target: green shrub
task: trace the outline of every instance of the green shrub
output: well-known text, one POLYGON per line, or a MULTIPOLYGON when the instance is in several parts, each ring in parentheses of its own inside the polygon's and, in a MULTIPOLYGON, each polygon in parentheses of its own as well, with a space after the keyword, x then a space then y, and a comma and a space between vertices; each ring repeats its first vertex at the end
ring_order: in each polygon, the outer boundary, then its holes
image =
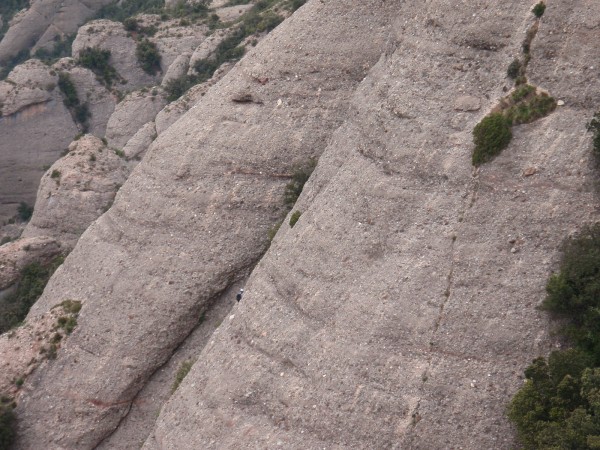
POLYGON ((288 3, 288 9, 293 12, 300 8, 302 6, 306 3, 306 0, 290 0, 288 3))
POLYGON ((16 423, 16 419, 13 410, 13 406, 9 404, 2 402, 0 405, 0 449, 7 449, 11 448, 14 442, 16 435, 15 427, 16 423))
POLYGON ((587 130, 593 133, 593 152, 597 159, 600 159, 600 112, 596 112, 594 116, 591 121, 587 125, 587 130))
POLYGON ((73 33, 63 37, 57 36, 55 37, 53 46, 51 50, 40 48, 35 52, 34 56, 49 65, 53 64, 59 58, 71 56, 72 52, 72 44, 77 34, 73 33))
POLYGON ((194 82, 195 78, 184 75, 181 77, 176 79, 172 79, 168 81, 164 88, 167 94, 167 100, 170 102, 174 101, 181 97, 189 88, 195 84, 194 82))
POLYGON ((115 21, 124 21, 132 16, 142 13, 149 13, 160 14, 164 7, 164 0, 114 0, 113 2, 100 8, 100 9, 94 18, 100 18, 109 19, 115 21))
POLYGON ((136 56, 143 70, 148 74, 152 75, 161 70, 160 61, 161 63, 161 57, 156 45, 147 39, 143 39, 142 41, 138 42, 136 50, 136 56))
POLYGON ((302 213, 299 211, 295 211, 291 216, 289 222, 290 227, 293 228, 301 216, 302 213))
POLYGON ((532 12, 537 18, 539 18, 544 14, 546 7, 546 6, 544 2, 539 2, 533 7, 532 12))
POLYGON ((136 19, 131 17, 129 17, 123 21, 124 28, 128 31, 137 31, 138 29, 138 23, 136 19))
POLYGON ((183 380, 187 375, 190 371, 194 363, 195 362, 191 360, 187 360, 182 363, 177 371, 175 379, 172 386, 171 391, 174 392, 179 386, 183 380))
POLYGON ((19 323, 25 318, 31 307, 41 295, 50 277, 62 262, 63 257, 57 257, 50 263, 43 266, 38 263, 32 263, 24 267, 21 272, 19 281, 15 292, 8 295, 0 301, 0 333, 3 333, 19 323))
POLYGON ((600 223, 583 229, 579 234, 565 242, 559 272, 550 277, 546 287, 547 295, 541 307, 567 322, 562 330, 575 345, 574 349, 552 353, 548 359, 538 358, 525 371, 526 383, 517 393, 510 404, 509 417, 516 426, 519 438, 525 449, 551 448, 556 449, 577 449, 600 448, 600 359, 600 223))
POLYGON ((59 179, 61 175, 61 172, 59 170, 55 169, 51 172, 51 178, 55 179, 59 179))
POLYGON ((95 47, 87 47, 81 51, 77 60, 78 64, 89 69, 98 76, 101 81, 108 87, 111 87, 114 81, 120 78, 115 69, 109 64, 111 53, 109 50, 105 50, 95 47))
POLYGON ((59 75, 58 86, 61 91, 63 95, 63 102, 69 109, 79 104, 79 100, 77 92, 74 84, 71 79, 69 74, 65 72, 60 72, 59 75))
POLYGON ((472 157, 472 161, 475 166, 479 165, 490 160, 499 154, 502 150, 508 146, 512 138, 512 134, 509 123, 502 113, 495 113, 487 116, 473 129, 473 137, 475 148, 472 157))
POLYGON ((596 363, 600 364, 600 223, 593 226, 583 229, 579 235, 566 241, 564 245, 560 271, 549 279, 546 288, 547 296, 542 304, 542 308, 552 313, 569 319, 569 323, 564 330, 577 346, 594 355, 596 359, 596 363))
POLYGON ((20 203, 17 210, 18 218, 23 222, 29 221, 32 216, 34 208, 26 203, 27 202, 20 202, 20 203))
POLYGON ((532 96, 526 102, 513 106, 506 111, 505 115, 509 123, 514 125, 533 122, 538 119, 546 116, 556 108, 557 104, 554 98, 545 93, 540 93, 542 94, 532 96))
POLYGON ((521 70, 522 65, 519 59, 514 59, 509 66, 507 70, 507 76, 512 79, 516 79, 519 75, 521 70))
POLYGON ((302 191, 305 184, 310 177, 316 166, 316 160, 311 160, 308 164, 304 166, 296 168, 292 175, 292 179, 286 186, 284 193, 284 202, 287 207, 291 208, 296 202, 302 191))

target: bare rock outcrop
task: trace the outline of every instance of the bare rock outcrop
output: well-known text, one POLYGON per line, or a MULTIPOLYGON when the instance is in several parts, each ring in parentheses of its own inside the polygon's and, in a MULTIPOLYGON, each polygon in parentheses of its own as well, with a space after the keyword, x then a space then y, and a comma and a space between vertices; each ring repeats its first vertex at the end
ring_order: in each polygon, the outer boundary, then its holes
POLYGON ((33 0, 27 10, 13 18, 10 27, 0 43, 0 62, 7 60, 23 50, 46 45, 53 42, 56 36, 61 37, 76 31, 78 27, 101 7, 111 2, 110 0, 33 0))
POLYGON ((272 32, 217 84, 185 116, 160 135, 116 197, 113 207, 87 230, 30 313, 30 321, 67 297, 83 303, 76 330, 64 343, 56 361, 33 374, 18 407, 20 447, 94 447, 116 427, 146 379, 161 365, 194 327, 210 299, 222 291, 259 259, 266 245, 268 231, 279 218, 282 193, 294 166, 320 154, 332 133, 345 119, 350 95, 380 55, 388 36, 387 23, 396 7, 385 1, 311 2, 272 32), (245 90, 263 103, 237 103, 231 100, 245 90), (255 79, 270 79, 266 84, 255 79), (54 414, 46 413, 51 405, 54 414))
POLYGON ((141 159, 154 140, 157 136, 155 122, 151 121, 142 126, 136 133, 135 135, 131 137, 123 148, 124 153, 126 158, 131 159, 141 159))
POLYGON ((126 180, 130 170, 126 161, 109 148, 99 139, 91 135, 86 135, 70 144, 68 153, 50 167, 41 180, 33 215, 23 233, 23 237, 43 236, 52 238, 60 242, 66 250, 73 248, 80 236, 88 227, 95 220, 110 207, 119 188, 126 180))
POLYGON ((0 123, 0 181, 0 223, 15 215, 19 202, 24 201, 30 204, 34 204, 39 180, 46 166, 54 163, 79 131, 72 118, 70 113, 64 105, 62 95, 56 86, 57 76, 50 68, 35 60, 30 60, 24 64, 16 67, 0 85, 0 104, 1 108, 0 123))
POLYGON ((122 149, 126 144, 138 131, 146 123, 154 120, 158 112, 162 110, 167 103, 164 91, 157 87, 142 91, 136 91, 126 96, 116 107, 107 124, 106 135, 109 145, 117 148, 122 149))
POLYGON ((485 8, 463 10, 448 2, 404 2, 396 11, 395 43, 358 89, 348 121, 338 130, 295 208, 303 213, 293 229, 285 221, 271 247, 247 283, 245 297, 201 355, 175 396, 162 410, 155 432, 143 448, 236 448, 240 445, 263 448, 295 448, 507 449, 516 447, 505 413, 508 401, 523 381, 520 373, 535 356, 548 353, 555 345, 546 316, 535 308, 544 297, 546 280, 556 267, 561 241, 584 224, 599 219, 586 123, 599 105, 599 82, 585 70, 572 70, 567 81, 560 75, 577 61, 581 67, 598 58, 598 28, 581 26, 590 17, 600 16, 598 3, 564 1, 552 2, 545 12, 542 37, 562 31, 570 38, 547 39, 532 47, 532 80, 557 96, 568 95, 566 105, 545 119, 515 128, 513 142, 497 159, 475 170, 471 165, 471 130, 502 95, 507 65, 521 45, 523 18, 531 19, 529 4, 485 2, 485 8), (479 48, 463 40, 464 26, 482 31, 487 44, 479 48), (455 100, 467 94, 481 99, 481 107, 454 108, 455 100), (504 32, 494 34, 500 23, 504 32))

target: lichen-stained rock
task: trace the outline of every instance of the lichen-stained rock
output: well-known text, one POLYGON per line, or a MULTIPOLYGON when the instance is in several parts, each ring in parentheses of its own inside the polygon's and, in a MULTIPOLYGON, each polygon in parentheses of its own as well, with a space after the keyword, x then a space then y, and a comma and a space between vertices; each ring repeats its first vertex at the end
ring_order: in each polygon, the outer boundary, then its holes
MULTIPOLYGON (((504 94, 506 68, 521 45, 524 28, 532 20, 531 5, 516 1, 484 2, 474 9, 463 9, 450 2, 401 2, 396 11, 396 39, 391 40, 385 56, 359 87, 348 120, 336 133, 294 209, 303 213, 292 229, 285 220, 270 248, 249 279, 243 299, 219 329, 169 403, 165 405, 145 449, 192 448, 286 448, 509 449, 518 447, 505 414, 509 399, 523 383, 522 372, 534 357, 547 353, 556 346, 546 315, 535 308, 545 296, 545 282, 557 265, 562 240, 584 225, 599 219, 588 133, 585 125, 598 106, 592 101, 558 109, 547 118, 514 128, 513 142, 493 161, 474 170, 471 164, 472 129, 504 94), (481 111, 455 111, 453 100, 462 93, 481 98, 481 111), (461 38, 465 25, 480 29, 489 45, 477 47, 461 38), (534 165, 539 171, 525 178, 523 171, 534 165)), ((549 3, 541 28, 552 22, 556 28, 545 33, 579 33, 591 17, 600 17, 600 3, 566 0, 549 3)), ((560 96, 561 72, 570 62, 557 59, 563 40, 555 39, 555 53, 532 52, 533 82, 560 96), (551 71, 545 83, 539 83, 544 65, 551 71)), ((576 70, 569 74, 569 105, 585 92, 597 99, 600 80, 576 70)), ((577 49, 580 55, 596 55, 600 29, 590 27, 584 38, 563 48, 566 54, 577 49)))
POLYGON ((153 121, 159 111, 163 109, 167 103, 164 92, 161 88, 155 87, 144 91, 135 91, 124 98, 116 107, 107 124, 106 135, 109 145, 121 150, 143 125, 150 121, 153 121))
POLYGON ((76 59, 84 48, 97 48, 110 51, 110 63, 124 80, 122 83, 116 81, 114 87, 120 90, 131 90, 155 84, 159 80, 158 76, 150 75, 143 71, 136 57, 136 42, 124 28, 122 23, 103 19, 89 22, 80 28, 72 46, 72 55, 76 59))
POLYGON ((56 36, 63 36, 75 32, 81 23, 90 17, 101 7, 111 2, 113 0, 33 0, 27 10, 13 18, 9 28, 4 37, 0 42, 0 62, 7 60, 25 49, 29 49, 38 44, 42 45, 53 41, 56 36))
POLYGON ((74 136, 78 133, 78 129, 63 102, 63 97, 56 86, 57 75, 48 67, 36 60, 30 60, 14 69, 8 76, 6 81, 0 82, 0 103, 1 107, 0 126, 0 223, 14 215, 20 202, 24 201, 32 205, 35 201, 35 196, 44 167, 53 163, 67 147, 74 136))
POLYGON ((77 328, 65 342, 55 362, 32 374, 28 392, 22 396, 18 408, 19 448, 93 448, 117 426, 141 386, 194 327, 209 301, 259 260, 267 243, 267 233, 279 217, 283 191, 295 166, 321 154, 333 132, 347 116, 349 96, 381 54, 388 37, 387 23, 397 10, 394 2, 342 0, 334 2, 311 1, 271 33, 223 78, 187 114, 159 136, 118 194, 112 207, 85 232, 30 313, 29 321, 67 298, 83 302, 77 328), (262 99, 263 104, 238 104, 230 99, 243 89, 262 99))
POLYGON ((88 226, 110 207, 119 188, 126 180, 130 170, 126 160, 104 145, 101 140, 91 135, 86 135, 70 144, 68 153, 51 166, 42 178, 33 215, 23 233, 22 237, 44 236, 53 238, 58 241, 67 249, 73 248, 80 236, 88 226))

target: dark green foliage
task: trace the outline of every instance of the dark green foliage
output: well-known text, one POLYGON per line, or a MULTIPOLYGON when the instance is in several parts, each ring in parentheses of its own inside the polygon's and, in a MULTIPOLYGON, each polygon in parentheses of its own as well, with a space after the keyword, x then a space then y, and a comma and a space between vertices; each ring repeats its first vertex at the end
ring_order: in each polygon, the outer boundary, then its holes
POLYGON ((105 50, 98 48, 93 48, 89 47, 82 50, 77 61, 79 65, 88 68, 97 75, 98 78, 108 87, 112 86, 113 81, 120 78, 115 69, 109 64, 111 53, 109 50, 105 50))
POLYGON ((510 405, 509 417, 516 425, 521 442, 526 449, 550 448, 557 449, 581 449, 600 448, 600 355, 600 223, 583 230, 579 235, 567 241, 564 245, 560 271, 549 279, 546 289, 548 294, 541 307, 568 321, 562 329, 575 345, 574 349, 552 353, 547 361, 543 358, 537 358, 525 372, 527 382, 516 394, 510 405))
POLYGON ((544 2, 540 2, 536 4, 532 10, 532 13, 538 18, 539 18, 544 14, 546 7, 545 3, 544 2))
POLYGON ((96 18, 103 18, 122 22, 130 17, 140 13, 152 13, 159 14, 163 11, 164 5, 164 0, 125 0, 120 2, 116 0, 114 2, 101 8, 97 13, 96 18))
POLYGON ((168 81, 164 88, 167 93, 167 100, 171 102, 179 98, 191 87, 196 84, 195 77, 189 77, 184 75, 180 78, 174 79, 168 81))
POLYGON ((295 211, 291 216, 289 222, 290 227, 293 228, 301 216, 302 213, 299 211, 295 211))
POLYGON ((592 132, 594 136, 593 137, 593 152, 597 159, 600 159, 600 112, 596 112, 592 120, 587 124, 588 131, 592 132))
POLYGON ((560 272, 552 276, 549 280, 546 288, 547 296, 543 303, 542 308, 555 314, 569 318, 570 323, 565 330, 566 334, 574 341, 577 346, 594 355, 597 364, 600 364, 600 223, 585 229, 575 238, 569 239, 564 245, 560 272))
MULTIPOLYGON (((77 122, 83 125, 87 123, 88 118, 91 117, 91 114, 88 107, 87 103, 85 103, 76 106, 73 111, 74 111, 74 117, 76 121, 77 122)), ((87 131, 87 125, 85 125, 83 129, 87 131)))
POLYGON ((58 86, 62 93, 64 98, 63 103, 69 108, 79 105, 79 100, 77 92, 74 84, 71 79, 69 74, 65 72, 60 72, 59 75, 58 86))
POLYGON ((208 1, 201 1, 199 2, 190 3, 186 2, 179 2, 174 6, 167 10, 168 16, 172 18, 184 18, 187 20, 194 21, 199 18, 203 18, 207 16, 209 10, 207 5, 208 1))
POLYGON ((21 276, 17 286, 16 291, 8 295, 0 301, 0 333, 3 333, 19 323, 25 318, 31 307, 41 295, 50 277, 63 261, 63 257, 56 257, 50 264, 43 266, 38 263, 32 263, 24 267, 21 272, 21 276))
POLYGON ((77 34, 73 33, 63 38, 56 36, 54 44, 52 50, 48 50, 44 48, 41 48, 36 51, 34 56, 47 64, 52 64, 58 59, 64 57, 71 56, 72 50, 72 44, 76 35, 77 34))
POLYGON ((138 23, 136 19, 131 17, 126 19, 123 22, 124 28, 128 31, 137 31, 138 29, 138 23))
POLYGON ((5 79, 14 68, 18 65, 24 62, 30 58, 30 53, 28 49, 22 50, 13 57, 8 60, 9 61, 4 62, 2 67, 0 70, 0 80, 5 79))
POLYGON ((77 319, 73 316, 62 316, 57 319, 57 325, 56 323, 57 328, 61 328, 64 329, 67 334, 71 334, 77 324, 77 319))
POLYGON ((10 21, 17 12, 29 6, 29 0, 0 0, 0 16, 2 16, 3 22, 2 26, 0 28, 0 41, 4 36, 4 35, 8 29, 10 21))
POLYGON ((147 39, 143 39, 142 41, 138 42, 136 50, 136 55, 141 66, 144 71, 149 74, 153 75, 161 69, 160 63, 161 59, 160 53, 158 52, 157 45, 147 39))
POLYGON ((3 401, 0 404, 0 449, 9 449, 13 445, 16 435, 15 426, 16 419, 13 410, 13 405, 3 401))
POLYGON ((293 12, 295 11, 306 3, 306 0, 290 0, 288 4, 288 9, 293 12))
POLYGON ((473 137, 475 148, 472 157, 473 164, 477 166, 492 159, 500 153, 503 149, 507 147, 512 138, 512 134, 509 123, 502 113, 495 113, 484 117, 480 123, 476 125, 473 131, 473 137))
POLYGON ((293 207, 302 191, 305 184, 308 180, 313 171, 316 166, 316 160, 311 160, 307 165, 297 168, 292 175, 292 179, 286 186, 284 194, 284 201, 286 206, 290 208, 293 207))
MULTIPOLYGON (((513 106, 506 111, 506 117, 510 124, 518 125, 517 124, 529 123, 546 116, 556 108, 557 104, 554 98, 545 93, 542 93, 538 95, 533 95, 525 102, 513 106)), ((525 85, 522 87, 526 87, 529 85, 525 85)))
POLYGON ((33 213, 33 207, 29 205, 25 202, 20 202, 20 203, 17 210, 18 218, 23 222, 24 222, 28 221, 31 217, 33 213))
POLYGON ((55 169, 51 172, 51 178, 55 179, 59 179, 61 175, 61 172, 59 170, 55 169))

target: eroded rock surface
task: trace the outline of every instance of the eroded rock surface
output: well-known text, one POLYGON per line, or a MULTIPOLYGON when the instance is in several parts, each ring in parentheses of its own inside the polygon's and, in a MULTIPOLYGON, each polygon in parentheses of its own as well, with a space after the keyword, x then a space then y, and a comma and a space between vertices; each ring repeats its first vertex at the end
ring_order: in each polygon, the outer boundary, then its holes
POLYGON ((67 339, 55 363, 31 375, 31 391, 22 397, 19 408, 19 447, 90 447, 97 444, 116 427, 146 379, 162 364, 193 328, 208 301, 234 281, 237 275, 255 264, 267 244, 268 231, 278 219, 284 187, 295 165, 319 155, 346 115, 349 96, 379 56, 388 36, 387 22, 395 8, 389 3, 344 1, 323 3, 317 1, 306 6, 270 34, 192 108, 185 117, 162 133, 116 197, 113 207, 87 230, 30 313, 30 321, 67 297, 83 303, 76 331, 67 339), (237 103, 231 100, 245 90, 263 103, 237 103), (54 414, 45 414, 51 404, 54 414), (268 77, 268 83, 256 81, 268 77))
POLYGON ((130 171, 127 162, 99 139, 91 135, 87 135, 69 145, 69 152, 50 167, 42 178, 33 215, 23 233, 23 237, 44 236, 53 238, 62 243, 64 247, 70 250, 90 224, 109 208, 119 188, 125 182, 130 171))
POLYGON ((21 51, 33 47, 41 47, 53 42, 56 36, 63 36, 75 32, 80 25, 104 5, 108 4, 112 0, 33 0, 29 8, 14 18, 7 33, 0 42, 0 62, 14 56, 21 51))
MULTIPOLYGON (((445 1, 429 3, 407 2, 398 7, 394 48, 371 72, 358 90, 348 122, 335 134, 295 209, 303 212, 293 230, 285 223, 247 284, 245 298, 232 312, 233 320, 227 322, 199 358, 177 393, 164 408, 146 448, 236 448, 240 445, 263 448, 298 448, 507 449, 516 447, 505 413, 506 404, 522 382, 521 371, 536 356, 547 353, 554 345, 546 316, 535 309, 543 298, 546 280, 556 266, 561 241, 584 224, 599 218, 590 157, 590 137, 584 126, 598 106, 598 80, 592 81, 584 71, 571 71, 568 89, 570 101, 587 93, 591 101, 559 110, 543 120, 515 128, 512 144, 495 160, 475 171, 471 165, 471 130, 501 95, 511 51, 518 52, 530 6, 515 1, 467 11, 445 1), (453 99, 467 94, 481 98, 481 112, 471 107, 455 111, 453 99), (486 44, 478 48, 453 33, 480 29, 486 44), (539 170, 525 177, 523 172, 534 165, 539 170), (493 33, 502 23, 503 33, 493 33)), ((565 83, 556 73, 569 67, 571 57, 559 57, 574 50, 561 39, 541 44, 549 53, 538 52, 533 46, 533 81, 559 96, 565 83), (551 75, 540 75, 551 66, 551 75)), ((570 35, 580 34, 582 17, 599 17, 596 3, 555 1, 547 9, 541 29, 551 24, 570 35)), ((596 59, 598 29, 588 29, 578 50, 596 59)))
POLYGON ((16 212, 19 202, 24 201, 31 205, 34 203, 40 177, 47 167, 54 162, 67 147, 79 130, 73 120, 70 113, 64 105, 62 96, 56 86, 57 76, 51 69, 38 61, 32 60, 24 64, 16 67, 0 85, 0 105, 2 105, 0 119, 0 197, 0 223, 13 216, 16 212))

